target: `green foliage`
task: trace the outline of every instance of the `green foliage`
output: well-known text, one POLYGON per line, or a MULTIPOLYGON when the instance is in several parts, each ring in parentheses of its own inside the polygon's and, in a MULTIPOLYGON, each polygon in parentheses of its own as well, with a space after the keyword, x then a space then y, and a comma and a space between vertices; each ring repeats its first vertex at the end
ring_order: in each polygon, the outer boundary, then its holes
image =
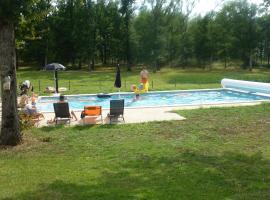
MULTIPOLYGON (((40 67, 49 62, 60 62, 71 67, 80 69, 87 65, 89 70, 93 70, 96 64, 113 65, 120 63, 126 64, 129 71, 132 64, 146 64, 151 66, 155 71, 164 65, 189 67, 195 61, 202 67, 210 66, 215 61, 223 61, 226 68, 231 60, 241 60, 243 67, 252 69, 253 64, 270 65, 269 36, 269 14, 258 15, 262 9, 244 0, 237 0, 226 2, 219 12, 211 12, 203 16, 190 16, 195 1, 173 0, 148 0, 135 12, 134 0, 109 1, 103 0, 94 1, 88 0, 70 0, 66 1, 36 0, 30 3, 25 0, 16 30, 17 34, 17 52, 21 61, 39 63, 40 67)), ((5 7, 13 6, 8 1, 4 0, 5 7)))
POLYGON ((24 6, 29 2, 31 1, 29 0, 1 0, 0 3, 0 20, 11 20, 15 21, 19 15, 23 10, 24 6))
POLYGON ((23 131, 28 130, 34 127, 35 126, 35 122, 34 122, 32 117, 28 115, 26 115, 23 111, 19 111, 19 112, 18 116, 19 114, 20 126, 20 130, 23 131))
POLYGON ((267 6, 267 9, 270 5, 270 0, 264 0, 264 4, 266 8, 267 6))

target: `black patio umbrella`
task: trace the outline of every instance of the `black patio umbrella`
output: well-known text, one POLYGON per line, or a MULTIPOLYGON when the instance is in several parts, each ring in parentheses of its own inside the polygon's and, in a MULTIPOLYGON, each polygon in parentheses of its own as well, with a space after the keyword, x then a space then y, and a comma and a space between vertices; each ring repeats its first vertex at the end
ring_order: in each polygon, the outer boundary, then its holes
POLYGON ((55 85, 56 93, 58 93, 58 71, 64 70, 67 68, 65 67, 61 64, 57 63, 53 63, 46 65, 44 68, 44 70, 49 71, 54 71, 55 85))
POLYGON ((121 88, 121 74, 119 65, 118 63, 117 69, 115 81, 114 86, 119 89, 121 88))

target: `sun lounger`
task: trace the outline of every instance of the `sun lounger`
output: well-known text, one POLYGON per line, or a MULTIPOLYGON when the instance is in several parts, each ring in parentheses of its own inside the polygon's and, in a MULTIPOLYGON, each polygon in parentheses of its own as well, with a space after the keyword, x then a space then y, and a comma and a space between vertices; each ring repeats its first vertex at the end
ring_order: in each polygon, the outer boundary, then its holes
POLYGON ((114 119, 118 120, 120 117, 125 123, 124 114, 124 99, 120 99, 122 100, 111 100, 110 103, 110 114, 109 112, 108 117, 110 120, 110 125, 112 121, 112 119, 114 119))
MULTIPOLYGON (((44 92, 47 93, 54 93, 55 92, 55 88, 50 86, 48 86, 46 87, 44 92)), ((67 91, 67 88, 63 87, 61 87, 57 90, 60 92, 64 92, 67 91)))
POLYGON ((84 109, 84 111, 82 111, 81 116, 82 119, 84 124, 85 124, 87 118, 91 118, 96 120, 99 116, 102 123, 103 123, 102 111, 102 107, 100 106, 85 106, 84 109))
POLYGON ((48 86, 46 87, 44 92, 49 93, 54 93, 55 92, 55 88, 50 86, 48 86))
POLYGON ((68 122, 70 125, 71 119, 71 117, 69 109, 69 104, 66 102, 62 102, 64 103, 55 103, 53 104, 54 108, 55 116, 55 124, 59 124, 59 122, 66 122, 64 123, 68 122))

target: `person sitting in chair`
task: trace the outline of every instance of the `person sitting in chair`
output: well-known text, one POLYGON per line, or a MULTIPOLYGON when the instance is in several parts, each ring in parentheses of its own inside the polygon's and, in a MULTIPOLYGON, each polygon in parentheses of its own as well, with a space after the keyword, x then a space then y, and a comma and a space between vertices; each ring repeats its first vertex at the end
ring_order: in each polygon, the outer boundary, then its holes
MULTIPOLYGON (((65 96, 64 95, 60 95, 59 98, 59 102, 58 100, 57 104, 61 103, 59 104, 63 103, 66 103, 65 98, 65 96)), ((71 115, 73 119, 74 117, 76 121, 78 120, 74 112, 75 111, 70 111, 70 117, 71 115)), ((56 117, 53 118, 55 119, 48 120, 47 123, 48 124, 52 124, 56 122, 56 117)))
MULTIPOLYGON (((65 96, 64 95, 60 95, 58 103, 65 103, 66 101, 65 100, 65 96)), ((77 122, 77 120, 78 120, 74 112, 74 111, 71 110, 70 112, 71 116, 73 116, 77 122)))
POLYGON ((28 97, 26 93, 25 93, 21 95, 20 98, 18 105, 19 108, 24 108, 28 103, 28 97))
POLYGON ((36 107, 29 103, 25 105, 24 110, 23 110, 26 115, 36 118, 44 118, 43 114, 38 112, 36 107))

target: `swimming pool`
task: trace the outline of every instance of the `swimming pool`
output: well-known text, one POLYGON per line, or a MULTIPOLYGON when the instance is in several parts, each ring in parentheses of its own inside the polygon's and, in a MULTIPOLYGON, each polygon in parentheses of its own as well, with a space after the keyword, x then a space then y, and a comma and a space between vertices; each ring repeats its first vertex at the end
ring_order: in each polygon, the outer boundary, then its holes
MULTIPOLYGON (((70 110, 82 110, 84 106, 89 106, 93 105, 98 106, 102 106, 102 108, 109 108, 111 99, 125 99, 125 107, 128 108, 156 107, 182 106, 194 105, 224 104, 229 103, 233 104, 236 103, 245 103, 263 101, 270 101, 270 96, 259 95, 251 93, 236 91, 228 89, 215 89, 211 90, 204 90, 172 91, 152 92, 146 93, 141 95, 139 100, 134 100, 134 93, 126 93, 112 94, 110 98, 98 98, 97 95, 67 95, 65 99, 69 102, 70 110)), ((37 104, 38 109, 43 112, 53 112, 53 103, 58 101, 59 97, 39 97, 37 104)))

